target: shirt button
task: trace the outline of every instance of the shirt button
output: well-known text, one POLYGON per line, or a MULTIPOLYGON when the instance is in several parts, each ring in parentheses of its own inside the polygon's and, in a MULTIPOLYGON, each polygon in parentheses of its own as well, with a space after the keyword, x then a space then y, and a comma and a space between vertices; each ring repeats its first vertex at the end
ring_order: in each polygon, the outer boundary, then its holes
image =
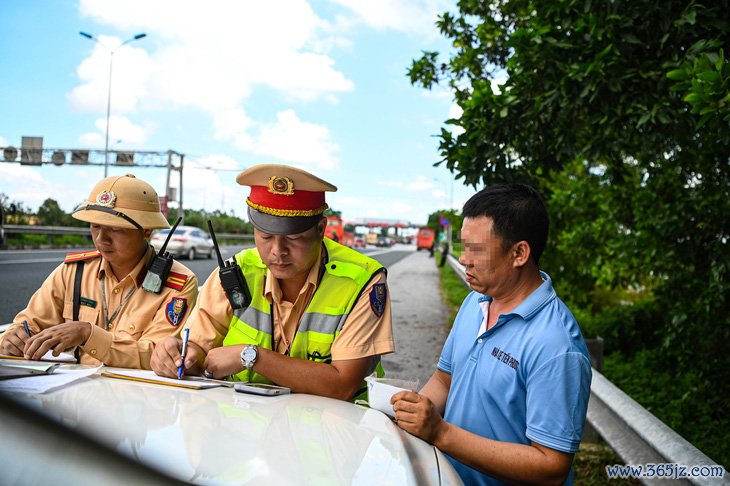
POLYGON ((483 339, 481 338, 479 338, 478 341, 479 344, 482 344, 483 343, 483 339))
POLYGON ((97 350, 96 349, 92 349, 90 352, 90 353, 92 356, 97 354, 97 350))
POLYGON ((120 291, 120 289, 119 288, 115 288, 113 292, 114 294, 118 294, 120 291))
POLYGON ((129 327, 130 330, 134 330, 135 328, 136 327, 132 324, 130 324, 129 327))

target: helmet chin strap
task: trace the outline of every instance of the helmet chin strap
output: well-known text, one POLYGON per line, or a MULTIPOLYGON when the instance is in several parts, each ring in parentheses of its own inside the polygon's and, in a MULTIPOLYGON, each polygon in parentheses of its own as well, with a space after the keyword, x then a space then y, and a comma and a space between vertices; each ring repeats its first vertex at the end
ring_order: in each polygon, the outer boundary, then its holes
POLYGON ((96 205, 86 205, 78 208, 75 212, 83 210, 95 210, 107 213, 121 218, 127 221, 139 229, 145 229, 134 220, 125 214, 110 208, 102 206, 96 205))

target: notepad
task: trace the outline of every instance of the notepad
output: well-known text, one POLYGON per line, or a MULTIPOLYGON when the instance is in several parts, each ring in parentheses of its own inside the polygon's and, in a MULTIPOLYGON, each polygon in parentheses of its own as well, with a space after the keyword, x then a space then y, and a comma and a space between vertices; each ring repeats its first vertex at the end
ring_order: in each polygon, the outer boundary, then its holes
POLYGON ((203 389, 227 386, 228 385, 218 380, 209 380, 198 377, 188 376, 183 376, 182 379, 164 377, 156 375, 153 371, 147 370, 115 370, 113 371, 102 371, 101 376, 112 378, 128 380, 146 383, 156 384, 191 389, 203 389))

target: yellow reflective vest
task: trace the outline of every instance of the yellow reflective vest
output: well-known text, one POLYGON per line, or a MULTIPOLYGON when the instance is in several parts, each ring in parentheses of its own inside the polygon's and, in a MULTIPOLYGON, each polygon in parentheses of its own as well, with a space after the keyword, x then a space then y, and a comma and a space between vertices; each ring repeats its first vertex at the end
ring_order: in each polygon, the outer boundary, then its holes
MULTIPOLYGON (((318 286, 300 321, 289 352, 290 357, 328 363, 332 362, 331 350, 332 344, 339 334, 352 308, 366 285, 377 273, 387 271, 380 263, 351 249, 325 238, 325 269, 318 286)), ((268 271, 257 250, 253 248, 238 253, 235 258, 244 275, 252 297, 252 302, 247 308, 234 311, 223 345, 254 344, 272 350, 273 334, 273 317, 272 306, 264 296, 265 277, 268 271)), ((244 370, 230 378, 235 381, 271 383, 267 378, 250 370, 244 370)), ((353 399, 363 398, 367 387, 364 380, 362 386, 353 399)), ((377 376, 385 375, 379 362, 376 368, 377 376)))

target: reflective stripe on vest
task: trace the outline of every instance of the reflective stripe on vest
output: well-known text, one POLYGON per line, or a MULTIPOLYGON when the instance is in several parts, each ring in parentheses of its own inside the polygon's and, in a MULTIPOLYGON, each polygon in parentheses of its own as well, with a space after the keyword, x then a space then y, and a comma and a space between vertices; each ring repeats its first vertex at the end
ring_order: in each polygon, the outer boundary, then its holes
MULTIPOLYGON (((289 352, 291 357, 326 363, 331 362, 331 345, 339 334, 350 312, 362 290, 377 272, 386 270, 376 261, 326 238, 324 243, 327 254, 324 274, 301 319, 289 352)), ((222 345, 253 344, 273 350, 273 330, 272 307, 263 295, 267 270, 255 248, 238 253, 235 258, 242 270, 252 295, 252 303, 248 308, 235 310, 222 345)), ((259 374, 246 370, 230 377, 235 381, 243 381, 267 383, 272 382, 259 374)), ((382 367, 379 362, 376 369, 378 376, 384 376, 382 367)))

